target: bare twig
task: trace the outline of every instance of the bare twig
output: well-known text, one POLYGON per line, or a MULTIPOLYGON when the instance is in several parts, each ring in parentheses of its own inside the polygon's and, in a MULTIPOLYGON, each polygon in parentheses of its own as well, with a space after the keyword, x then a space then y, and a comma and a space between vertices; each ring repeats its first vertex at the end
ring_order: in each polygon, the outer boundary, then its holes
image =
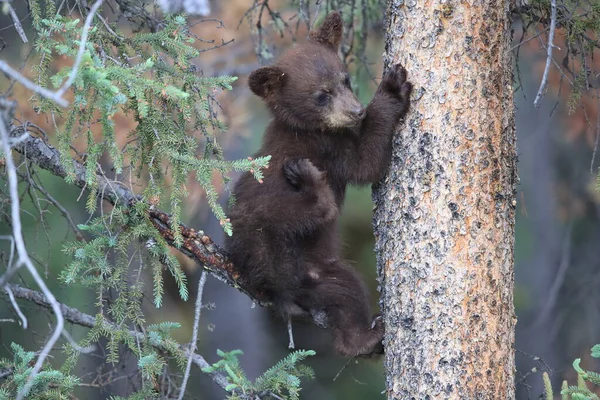
MULTIPOLYGON (((24 17, 19 20, 19 21, 21 24, 27 19, 31 16, 31 12, 28 12, 24 17)), ((0 28, 0 32, 7 30, 15 26, 13 25, 15 24, 9 24, 11 25, 2 26, 4 27, 0 28)), ((0 0, 0 1, 4 1, 2 0, 0 0)))
POLYGON ((8 10, 11 17, 13 21, 15 29, 24 43, 28 43, 28 40, 24 30, 18 17, 15 11, 12 6, 8 2, 8 10))
MULTIPOLYGON (((125 39, 113 30, 105 19, 99 14, 97 14, 97 16, 104 25, 107 31, 120 40, 125 40, 125 39)), ((117 62, 116 62, 117 64, 119 63, 117 62)))
POLYGON ((190 375, 193 355, 195 354, 197 344, 198 336, 198 331, 200 319, 202 304, 202 299, 203 291, 206 280, 206 271, 203 271, 200 278, 198 286, 198 290, 196 298, 195 307, 195 312, 193 332, 189 350, 188 362, 186 368, 183 378, 178 399, 183 400, 184 395, 188 380, 190 375))
POLYGON ((11 105, 7 100, 2 103, 3 109, 0 118, 0 137, 6 165, 6 173, 8 176, 9 190, 11 202, 11 210, 12 234, 18 254, 18 261, 14 268, 17 269, 24 265, 32 276, 48 300, 56 316, 56 326, 54 331, 42 349, 34 366, 25 384, 19 392, 17 396, 17 400, 22 400, 28 393, 34 382, 33 378, 41 369, 46 358, 61 334, 64 324, 64 319, 60 311, 59 305, 51 291, 47 287, 44 281, 38 273, 27 252, 22 234, 22 225, 20 215, 20 206, 18 190, 18 182, 15 164, 12 157, 11 144, 11 138, 7 129, 10 125, 9 114, 10 116, 9 108, 11 105))
POLYGON ((82 33, 77 56, 74 64, 70 74, 66 82, 58 89, 56 93, 60 97, 67 91, 74 81, 76 77, 77 73, 85 51, 87 39, 93 18, 99 8, 102 4, 104 0, 97 0, 92 7, 86 18, 82 33))
POLYGON ((90 345, 85 347, 79 346, 76 342, 71 336, 68 331, 64 330, 63 329, 62 335, 77 352, 85 354, 88 354, 93 352, 96 351, 97 347, 94 343, 90 345))
POLYGON ((292 323, 291 316, 288 316, 287 326, 289 339, 288 349, 295 349, 294 337, 293 336, 292 323))
POLYGON ((342 367, 338 372, 335 377, 334 377, 332 381, 336 381, 337 379, 341 374, 347 367, 350 363, 350 362, 355 360, 354 358, 350 358, 342 367))
POLYGON ((518 348, 515 348, 515 351, 529 358, 538 364, 538 370, 544 371, 544 370, 548 372, 552 375, 554 372, 552 368, 540 357, 535 355, 530 354, 518 348))
POLYGON ((12 305, 19 318, 20 318, 23 329, 27 329, 28 325, 28 321, 24 314, 22 312, 14 296, 14 295, 9 287, 5 287, 5 289, 8 295, 12 305))
POLYGON ((48 99, 55 102, 62 107, 66 107, 70 104, 66 100, 61 97, 61 95, 56 92, 51 91, 34 83, 26 78, 17 71, 12 68, 4 61, 0 59, 0 71, 4 72, 7 75, 12 79, 19 82, 28 89, 35 92, 48 99))
POLYGON ((518 48, 528 42, 535 39, 547 31, 547 29, 545 29, 526 39, 521 41, 515 45, 511 47, 511 51, 512 51, 518 48))
POLYGON ((554 46, 553 42, 556 25, 556 14, 557 10, 556 4, 556 0, 551 0, 551 22, 549 30, 549 35, 547 49, 547 57, 544 71, 541 83, 537 94, 534 101, 534 107, 539 108, 541 100, 546 89, 549 71, 552 60, 552 54, 554 46))

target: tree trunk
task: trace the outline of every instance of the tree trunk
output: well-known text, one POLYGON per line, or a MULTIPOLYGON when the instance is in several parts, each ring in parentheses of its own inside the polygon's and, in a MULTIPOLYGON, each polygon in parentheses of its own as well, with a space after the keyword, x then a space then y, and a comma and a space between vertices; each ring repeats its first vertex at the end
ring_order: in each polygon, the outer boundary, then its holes
POLYGON ((374 220, 385 327, 385 363, 388 399, 462 398, 467 399, 514 399, 514 361, 513 254, 515 213, 516 147, 512 85, 511 31, 508 0, 485 0, 478 2, 434 2, 409 0, 389 2, 387 13, 386 65, 402 62, 415 86, 412 106, 405 125, 395 136, 391 169, 374 192, 376 207, 374 220))

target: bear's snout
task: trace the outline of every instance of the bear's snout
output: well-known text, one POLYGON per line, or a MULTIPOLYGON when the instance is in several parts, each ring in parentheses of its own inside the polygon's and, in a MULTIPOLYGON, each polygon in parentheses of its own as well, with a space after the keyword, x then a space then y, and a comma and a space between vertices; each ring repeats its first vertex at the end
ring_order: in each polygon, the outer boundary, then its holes
POLYGON ((365 118, 366 114, 366 110, 364 107, 360 106, 353 109, 348 112, 349 116, 356 120, 362 120, 365 118))

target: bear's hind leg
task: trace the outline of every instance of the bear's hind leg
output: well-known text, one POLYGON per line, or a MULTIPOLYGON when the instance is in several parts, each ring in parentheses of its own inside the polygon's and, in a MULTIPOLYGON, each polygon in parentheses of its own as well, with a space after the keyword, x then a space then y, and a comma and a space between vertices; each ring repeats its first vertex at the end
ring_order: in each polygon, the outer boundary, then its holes
POLYGON ((382 341, 384 333, 383 321, 377 316, 373 317, 370 308, 368 291, 355 270, 341 262, 337 261, 321 266, 313 266, 309 271, 311 284, 307 285, 299 302, 302 308, 310 309, 313 314, 320 312, 326 314, 326 323, 332 334, 334 348, 339 354, 350 357, 359 356, 370 356, 383 353, 382 341))

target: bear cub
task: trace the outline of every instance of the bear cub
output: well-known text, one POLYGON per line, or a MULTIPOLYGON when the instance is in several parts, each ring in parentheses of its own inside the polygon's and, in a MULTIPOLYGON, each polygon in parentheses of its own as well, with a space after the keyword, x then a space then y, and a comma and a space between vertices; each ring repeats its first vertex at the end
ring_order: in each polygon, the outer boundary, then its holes
POLYGON ((241 176, 234 189, 236 201, 229 211, 234 234, 226 239, 226 247, 244 282, 273 302, 282 317, 311 317, 331 331, 335 350, 345 356, 368 356, 384 352, 382 342, 384 331, 382 319, 371 314, 368 292, 357 272, 342 260, 337 221, 348 184, 364 185, 376 182, 383 176, 391 157, 391 141, 395 126, 408 112, 412 86, 406 79, 406 70, 398 64, 393 66, 383 78, 371 103, 365 109, 352 91, 348 74, 337 53, 342 35, 342 21, 338 12, 328 15, 319 29, 310 33, 308 42, 293 47, 273 65, 257 69, 248 77, 251 91, 263 99, 273 116, 264 136, 262 147, 255 156, 271 155, 270 167, 265 171, 264 184, 257 182, 249 172, 241 176))

